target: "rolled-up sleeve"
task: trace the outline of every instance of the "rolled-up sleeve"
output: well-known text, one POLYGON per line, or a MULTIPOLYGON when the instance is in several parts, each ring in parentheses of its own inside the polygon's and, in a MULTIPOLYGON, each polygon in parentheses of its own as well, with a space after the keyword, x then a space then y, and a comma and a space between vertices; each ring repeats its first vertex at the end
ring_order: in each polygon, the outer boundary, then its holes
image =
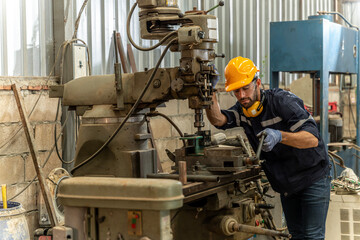
POLYGON ((238 109, 238 107, 236 103, 235 105, 227 110, 221 110, 221 113, 225 115, 227 119, 227 121, 224 125, 219 127, 217 126, 215 126, 216 128, 224 130, 231 128, 238 127, 240 126, 240 115, 237 109, 238 109))

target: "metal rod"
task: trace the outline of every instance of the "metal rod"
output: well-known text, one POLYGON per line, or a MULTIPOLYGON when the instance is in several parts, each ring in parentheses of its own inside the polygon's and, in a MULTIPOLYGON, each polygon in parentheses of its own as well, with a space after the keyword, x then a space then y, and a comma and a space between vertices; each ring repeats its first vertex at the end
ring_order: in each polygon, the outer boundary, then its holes
POLYGON ((199 133, 204 125, 203 118, 203 110, 201 109, 195 109, 195 118, 194 127, 198 129, 197 130, 199 133))
POLYGON ((224 6, 224 1, 219 1, 219 3, 213 7, 206 11, 206 14, 210 12, 220 6, 224 6))
POLYGON ((39 182, 40 187, 45 203, 48 214, 50 220, 51 226, 56 226, 58 223, 56 218, 55 213, 53 202, 50 196, 50 193, 46 184, 45 183, 45 179, 43 175, 42 169, 39 167, 39 163, 38 159, 37 149, 35 145, 35 140, 33 135, 29 127, 31 126, 24 107, 23 100, 20 96, 16 85, 14 83, 11 87, 14 93, 14 94, 18 108, 22 123, 31 156, 39 182))
POLYGON ((344 22, 348 24, 351 28, 354 28, 358 30, 359 32, 359 27, 356 26, 350 23, 341 13, 337 12, 332 12, 322 11, 318 11, 318 14, 322 15, 323 14, 328 14, 337 15, 344 20, 344 22))
MULTIPOLYGON (((200 175, 187 175, 187 181, 206 182, 215 182, 220 183, 221 179, 220 177, 216 175, 212 176, 200 175)), ((179 174, 148 174, 147 177, 149 178, 153 178, 170 179, 174 179, 178 180, 179 178, 179 174)))
POLYGON ((278 231, 260 228, 261 227, 254 227, 252 226, 235 223, 231 223, 233 224, 232 227, 233 231, 241 232, 252 233, 257 234, 270 236, 277 237, 283 237, 288 238, 290 239, 292 237, 291 234, 283 233, 278 231))
POLYGON ((331 156, 336 158, 338 159, 340 163, 339 166, 343 167, 341 168, 346 168, 345 164, 344 163, 344 159, 338 155, 333 152, 329 151, 328 152, 330 156, 331 154, 331 156))
POLYGON ((134 54, 131 46, 128 42, 127 47, 127 51, 130 64, 132 72, 134 73, 138 71, 137 70, 134 54))
POLYGON ((187 176, 186 165, 186 161, 180 161, 178 162, 179 166, 179 180, 183 185, 187 184, 187 176))
POLYGON ((259 159, 260 159, 261 150, 263 145, 264 140, 266 136, 266 134, 264 133, 262 133, 259 143, 258 150, 257 148, 256 154, 256 158, 259 159))
POLYGON ((274 205, 270 204, 259 203, 255 204, 256 209, 257 208, 268 209, 273 209, 274 207, 274 205))
POLYGON ((122 66, 124 73, 129 73, 129 71, 127 65, 127 61, 126 56, 122 42, 122 39, 120 33, 116 33, 116 37, 117 49, 120 55, 120 58, 122 66))
POLYGON ((249 156, 250 157, 252 156, 251 152, 246 145, 244 139, 241 134, 238 134, 237 137, 239 140, 241 144, 245 150, 246 152, 249 156))

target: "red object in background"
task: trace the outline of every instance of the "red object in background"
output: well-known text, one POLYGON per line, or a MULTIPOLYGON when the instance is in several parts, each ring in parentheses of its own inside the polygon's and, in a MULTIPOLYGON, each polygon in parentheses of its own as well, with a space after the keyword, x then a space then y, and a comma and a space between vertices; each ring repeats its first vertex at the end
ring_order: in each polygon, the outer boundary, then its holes
MULTIPOLYGON (((337 104, 336 100, 335 102, 329 102, 328 105, 328 112, 331 113, 338 113, 337 104)), ((313 115, 312 108, 308 106, 304 105, 305 110, 309 112, 312 116, 313 115)))
POLYGON ((51 236, 41 236, 37 239, 40 240, 51 240, 52 239, 51 236))
POLYGON ((336 113, 337 111, 337 102, 329 102, 328 105, 329 106, 328 111, 330 113, 336 113))

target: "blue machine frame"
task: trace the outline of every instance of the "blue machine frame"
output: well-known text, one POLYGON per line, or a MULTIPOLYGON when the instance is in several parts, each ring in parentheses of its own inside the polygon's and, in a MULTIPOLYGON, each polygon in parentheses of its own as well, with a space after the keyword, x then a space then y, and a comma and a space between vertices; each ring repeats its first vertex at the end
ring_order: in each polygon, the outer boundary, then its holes
MULTIPOLYGON (((274 88, 279 86, 279 72, 287 72, 310 73, 321 79, 320 80, 320 133, 326 145, 329 141, 328 126, 328 99, 329 79, 330 73, 357 74, 357 104, 356 111, 357 115, 356 122, 356 141, 359 146, 360 140, 360 122, 359 118, 360 108, 360 78, 359 74, 360 70, 359 61, 359 39, 360 35, 357 29, 345 27, 341 25, 328 20, 328 15, 322 15, 318 16, 310 16, 309 20, 299 21, 275 22, 270 23, 270 87, 274 88)), ((358 166, 354 170, 358 173, 359 171, 358 166)))

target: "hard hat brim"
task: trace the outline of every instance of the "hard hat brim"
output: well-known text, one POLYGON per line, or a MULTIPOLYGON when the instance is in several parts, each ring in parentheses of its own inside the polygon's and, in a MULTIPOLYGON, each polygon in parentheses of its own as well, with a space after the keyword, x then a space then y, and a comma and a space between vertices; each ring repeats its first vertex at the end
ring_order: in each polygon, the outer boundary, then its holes
MULTIPOLYGON (((228 92, 241 88, 250 84, 253 80, 253 78, 249 78, 244 80, 234 82, 231 84, 225 87, 226 92, 228 92)), ((255 77, 255 74, 254 75, 255 77)))

